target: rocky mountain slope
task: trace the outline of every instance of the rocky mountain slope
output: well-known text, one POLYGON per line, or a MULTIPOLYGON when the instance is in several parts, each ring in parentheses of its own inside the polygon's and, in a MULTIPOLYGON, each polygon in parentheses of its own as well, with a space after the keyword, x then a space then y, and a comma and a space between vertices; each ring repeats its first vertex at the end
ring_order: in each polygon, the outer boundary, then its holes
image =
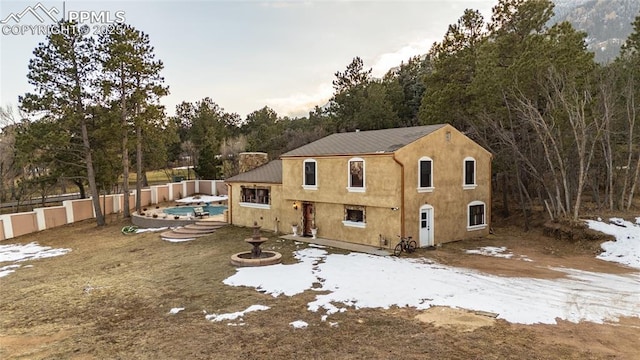
POLYGON ((577 29, 587 33, 587 47, 595 53, 596 61, 603 63, 611 61, 618 55, 621 46, 633 30, 632 23, 636 16, 640 15, 640 0, 555 0, 556 7, 554 9, 555 15, 551 22, 569 21, 577 29))

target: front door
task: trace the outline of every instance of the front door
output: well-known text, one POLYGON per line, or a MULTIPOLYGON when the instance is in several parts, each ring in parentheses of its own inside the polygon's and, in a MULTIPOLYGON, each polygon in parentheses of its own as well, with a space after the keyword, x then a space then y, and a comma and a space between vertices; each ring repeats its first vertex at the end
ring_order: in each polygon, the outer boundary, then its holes
POLYGON ((429 205, 425 205, 420 208, 420 212, 419 237, 419 246, 421 247, 434 246, 434 236, 433 213, 433 207, 429 205))
POLYGON ((303 216, 303 236, 312 236, 311 229, 313 226, 314 214, 314 207, 312 203, 304 203, 302 204, 303 216))

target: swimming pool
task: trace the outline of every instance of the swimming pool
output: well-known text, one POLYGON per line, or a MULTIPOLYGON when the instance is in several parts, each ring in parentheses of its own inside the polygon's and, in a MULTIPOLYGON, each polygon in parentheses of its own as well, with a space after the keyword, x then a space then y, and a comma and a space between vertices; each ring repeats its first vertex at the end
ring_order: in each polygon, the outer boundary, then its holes
MULTIPOLYGON (((193 215, 194 213, 194 206, 182 206, 178 207, 167 208, 163 210, 166 214, 182 216, 186 216, 190 214, 193 215)), ((205 212, 209 212, 210 216, 222 214, 227 208, 227 206, 201 206, 205 212)))

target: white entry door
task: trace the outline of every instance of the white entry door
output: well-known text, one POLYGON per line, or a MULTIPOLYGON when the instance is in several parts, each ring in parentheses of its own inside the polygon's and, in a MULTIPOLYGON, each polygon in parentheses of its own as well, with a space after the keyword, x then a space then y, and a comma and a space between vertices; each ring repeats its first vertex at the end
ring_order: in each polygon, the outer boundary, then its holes
POLYGON ((433 213, 433 207, 429 205, 425 205, 420 208, 420 213, 419 217, 420 221, 419 228, 419 246, 421 247, 434 246, 434 236, 433 213))

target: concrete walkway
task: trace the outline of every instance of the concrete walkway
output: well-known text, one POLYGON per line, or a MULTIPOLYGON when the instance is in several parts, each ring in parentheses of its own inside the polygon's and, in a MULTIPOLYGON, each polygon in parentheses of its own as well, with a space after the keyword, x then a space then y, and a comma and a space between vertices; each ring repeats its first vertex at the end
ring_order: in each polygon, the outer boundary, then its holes
POLYGON ((359 244, 350 243, 342 241, 320 238, 314 239, 310 237, 306 237, 289 235, 281 235, 280 238, 297 241, 310 243, 347 250, 381 256, 389 256, 393 254, 390 251, 371 246, 359 244))

